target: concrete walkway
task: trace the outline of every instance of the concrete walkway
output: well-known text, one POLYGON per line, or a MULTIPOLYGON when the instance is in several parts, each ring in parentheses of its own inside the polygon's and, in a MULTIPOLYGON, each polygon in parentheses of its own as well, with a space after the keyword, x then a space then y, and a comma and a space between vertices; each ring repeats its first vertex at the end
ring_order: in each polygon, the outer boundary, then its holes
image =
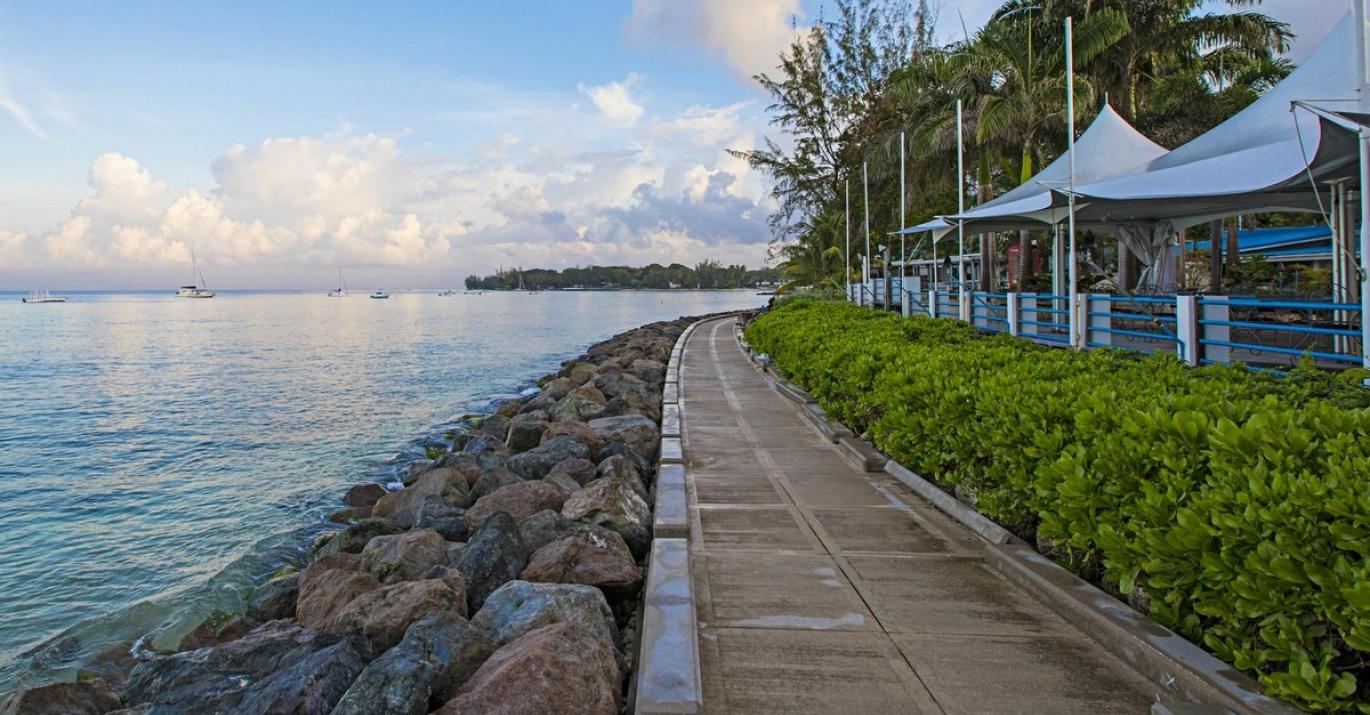
POLYGON ((885 475, 860 472, 830 443, 824 440, 751 364, 733 337, 733 320, 701 324, 687 343, 680 375, 684 445, 691 514, 691 542, 705 713, 807 712, 870 715, 877 713, 1146 713, 1153 699, 1151 684, 1046 608, 983 566, 978 539, 885 475))

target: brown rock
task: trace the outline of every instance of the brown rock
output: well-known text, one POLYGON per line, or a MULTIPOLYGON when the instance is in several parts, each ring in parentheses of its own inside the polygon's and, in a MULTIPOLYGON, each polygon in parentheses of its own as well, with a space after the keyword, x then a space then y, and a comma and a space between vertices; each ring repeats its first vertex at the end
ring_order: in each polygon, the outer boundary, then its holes
POLYGON ((528 565, 520 575, 523 580, 534 582, 559 583, 575 583, 594 586, 607 590, 632 590, 641 584, 642 574, 622 537, 612 531, 607 537, 599 533, 575 534, 545 545, 533 554, 528 565))
POLYGON ((334 633, 363 635, 379 653, 401 642, 409 625, 432 613, 453 612, 466 617, 466 594, 453 589, 449 583, 438 579, 429 579, 391 584, 354 598, 337 616, 332 629, 334 633))
POLYGON ((348 506, 356 508, 368 508, 374 506, 377 501, 388 493, 381 485, 374 483, 363 483, 351 487, 344 496, 343 500, 348 506))
POLYGON ((570 393, 584 398, 598 405, 603 406, 607 401, 606 396, 597 388, 591 385, 584 385, 577 388, 570 393))
POLYGON ((644 555, 651 540, 651 512, 645 501, 635 493, 632 487, 617 479, 598 479, 567 499, 562 508, 562 514, 568 519, 604 527, 620 534, 636 557, 644 555))
POLYGON ((382 497, 373 507, 372 516, 384 518, 404 528, 412 527, 425 498, 429 496, 439 496, 452 505, 460 505, 469 488, 467 478, 464 472, 454 467, 442 467, 425 472, 409 487, 399 492, 390 493, 382 497))
POLYGON ((476 531, 485 520, 494 513, 500 511, 507 512, 516 522, 545 509, 560 510, 566 496, 558 487, 543 481, 527 481, 502 487, 478 500, 466 513, 466 518, 472 532, 476 531))
POLYGON ((600 451, 607 442, 584 422, 561 422, 551 424, 543 434, 541 441, 547 442, 558 436, 568 436, 580 442, 590 449, 590 459, 597 459, 600 451))
POLYGON ((446 541, 435 529, 419 529, 403 533, 373 538, 362 552, 361 561, 363 570, 382 583, 389 584, 420 579, 434 566, 447 564, 446 541))
POLYGON ((436 712, 442 715, 463 715, 469 713, 531 714, 552 713, 596 715, 615 715, 618 711, 618 693, 619 673, 613 654, 607 645, 578 626, 562 623, 537 629, 498 649, 461 688, 458 695, 436 712))
POLYGON ((568 496, 581 488, 580 484, 570 477, 562 473, 550 473, 541 481, 551 484, 561 491, 564 496, 568 496))
POLYGON ((178 651, 188 651, 230 642, 245 635, 260 624, 251 618, 235 614, 226 618, 212 617, 208 619, 189 634, 184 637, 178 647, 178 651))
POLYGON ((20 689, 0 699, 0 713, 7 715, 101 715, 121 707, 119 699, 103 680, 68 683, 56 683, 30 689, 20 689))
POLYGON ((299 594, 296 606, 296 620, 304 627, 319 631, 327 630, 338 613, 356 597, 379 588, 381 584, 370 576, 360 571, 360 559, 357 555, 344 553, 326 556, 313 562, 299 576, 299 594))
POLYGON ((617 479, 632 487, 635 493, 645 501, 648 497, 648 493, 642 481, 641 476, 636 466, 626 457, 622 455, 613 455, 601 461, 597 469, 597 477, 617 479))
POLYGON ((567 376, 567 378, 573 387, 578 387, 593 379, 596 374, 595 366, 585 363, 578 363, 572 366, 567 376))

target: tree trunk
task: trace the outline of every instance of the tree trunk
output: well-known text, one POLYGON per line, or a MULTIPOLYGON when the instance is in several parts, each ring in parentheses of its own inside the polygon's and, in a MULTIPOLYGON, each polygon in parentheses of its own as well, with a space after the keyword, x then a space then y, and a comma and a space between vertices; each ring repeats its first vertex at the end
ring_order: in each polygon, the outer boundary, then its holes
POLYGON ((1239 242, 1238 238, 1239 222, 1237 217, 1233 217, 1230 222, 1225 251, 1225 261, 1226 265, 1229 270, 1237 267, 1240 263, 1239 242))
POLYGON ((1223 224, 1222 220, 1215 220, 1210 223, 1210 292, 1220 292, 1223 278, 1222 243, 1223 224))

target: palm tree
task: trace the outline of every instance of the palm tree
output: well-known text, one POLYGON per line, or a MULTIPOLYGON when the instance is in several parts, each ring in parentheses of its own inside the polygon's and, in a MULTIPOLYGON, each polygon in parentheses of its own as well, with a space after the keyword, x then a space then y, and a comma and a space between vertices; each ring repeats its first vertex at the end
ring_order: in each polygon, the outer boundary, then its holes
POLYGON ((843 278, 846 262, 843 244, 845 240, 845 215, 839 211, 830 210, 819 215, 814 221, 810 230, 799 239, 780 247, 779 253, 782 260, 779 266, 783 282, 780 290, 784 292, 807 286, 829 286, 841 288, 850 277, 843 278))

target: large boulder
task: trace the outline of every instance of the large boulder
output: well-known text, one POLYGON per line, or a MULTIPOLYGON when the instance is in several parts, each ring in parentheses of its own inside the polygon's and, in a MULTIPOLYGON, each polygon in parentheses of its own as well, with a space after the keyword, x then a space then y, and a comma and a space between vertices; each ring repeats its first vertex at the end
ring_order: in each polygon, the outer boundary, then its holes
POLYGON ((573 392, 559 400, 548 410, 549 418, 556 422, 584 421, 596 418, 603 413, 604 401, 597 402, 590 398, 577 392, 573 392))
POLYGON ((369 643, 361 637, 320 633, 287 621, 273 621, 228 644, 146 660, 133 670, 120 698, 129 707, 148 705, 147 715, 169 715, 195 712, 212 713, 327 715, 373 655, 369 643))
POLYGON ((597 373, 594 366, 586 363, 577 363, 572 365, 567 372, 567 377, 573 389, 582 385, 594 379, 597 373))
POLYGON ((469 440, 464 446, 462 451, 466 453, 474 455, 478 457, 485 452, 501 450, 505 447, 503 440, 484 434, 480 434, 469 440))
POLYGON ((444 454, 433 463, 433 468, 455 468, 466 476, 468 484, 472 484, 483 473, 478 456, 464 451, 457 451, 444 454))
POLYGON ((587 459, 577 458, 570 458, 556 464, 549 472, 546 478, 563 477, 581 486, 585 485, 597 478, 596 464, 587 459))
POLYGON ((541 481, 525 481, 503 487, 480 499, 466 513, 466 519, 473 529, 478 529, 483 522, 496 512, 506 512, 517 521, 545 509, 560 509, 566 497, 562 490, 549 483, 541 481))
POLYGON ((547 428, 547 420, 533 415, 525 415, 516 419, 510 424, 506 441, 506 446, 514 452, 521 452, 536 447, 541 441, 542 436, 547 428))
POLYGON ((649 460, 655 458, 659 448, 660 434, 656 424, 649 418, 639 415, 626 415, 592 420, 587 425, 607 442, 622 442, 649 460))
POLYGON ((423 474, 409 487, 400 492, 390 493, 380 499, 373 508, 372 513, 374 517, 385 518, 402 527, 409 528, 413 526, 425 499, 430 496, 437 496, 454 505, 461 504, 469 489, 467 478, 462 471, 454 467, 445 467, 431 470, 423 474))
POLYGON ((555 470, 544 477, 542 481, 552 485, 560 491, 563 497, 568 496, 582 487, 573 479, 563 474, 556 473, 555 470))
POLYGON ((559 400, 580 385, 574 383, 569 377, 556 377, 543 385, 542 394, 550 395, 553 400, 559 400))
POLYGON ((531 554, 548 544, 574 534, 589 536, 595 535, 622 541, 622 537, 607 528, 569 520, 558 512, 548 510, 539 512, 520 521, 518 526, 521 538, 531 554))
POLYGON ((565 393, 555 394, 545 390, 531 398, 527 402, 523 404, 520 410, 520 414, 527 414, 540 411, 544 412, 548 410, 560 399, 564 397, 565 393))
POLYGON ((486 472, 477 480, 466 500, 467 508, 472 505, 481 498, 503 487, 523 482, 524 478, 504 467, 500 467, 486 472))
POLYGON ((479 428, 479 433, 483 435, 488 435, 502 442, 506 440, 510 422, 510 416, 497 413, 483 420, 479 428))
POLYGON ((343 500, 346 505, 356 508, 364 508, 373 507, 376 502, 388 493, 381 485, 374 483, 363 483, 351 487, 345 494, 343 500))
POLYGON ((596 378, 593 384, 606 398, 623 397, 626 392, 633 392, 652 393, 652 389, 646 382, 631 374, 626 373, 620 369, 604 369, 596 378))
POLYGON ((571 535, 546 545, 534 552, 520 578, 529 582, 572 583, 594 586, 611 593, 632 592, 641 584, 643 575, 622 537, 612 531, 606 536, 602 534, 571 535))
POLYGON ((604 527, 620 534, 636 557, 641 558, 646 552, 651 540, 652 517, 649 506, 628 484, 616 479, 597 479, 586 487, 570 496, 563 505, 562 514, 568 519, 604 527))
POLYGON ((272 620, 294 618, 299 594, 299 574, 291 574, 271 579, 254 590, 248 600, 247 616, 263 623, 272 620))
POLYGON ((455 695, 458 689, 492 654, 496 647, 485 633, 454 613, 435 613, 409 626, 401 642, 370 663, 343 696, 330 715, 420 715, 440 706, 455 695))
POLYGON ((462 574, 466 581, 468 606, 468 613, 474 613, 480 609, 488 596, 506 582, 516 578, 526 565, 528 552, 520 537, 515 520, 506 512, 497 512, 484 521, 458 556, 454 565, 462 574))
POLYGON ((630 459, 622 455, 613 455, 601 461, 597 469, 597 477, 615 479, 623 482, 633 488, 634 492, 646 502, 649 495, 643 483, 638 469, 630 459))
POLYGON ((559 436, 568 436, 585 445, 590 450, 589 459, 598 459, 600 450, 605 446, 605 441, 586 424, 582 422, 560 422, 550 424, 542 437, 542 442, 547 442, 559 436))
POLYGON ((611 650, 592 636, 572 624, 558 624, 539 629, 496 651, 459 691, 458 695, 436 712, 440 715, 463 715, 467 713, 558 713, 580 715, 614 715, 619 712, 618 697, 620 674, 611 650))
POLYGON ((373 538, 403 532, 403 528, 385 519, 379 518, 369 518, 351 524, 324 544, 317 552, 320 557, 343 553, 360 554, 365 547, 373 538))
POLYGON ((654 360, 640 359, 632 362, 628 369, 631 374, 649 385, 658 386, 664 384, 667 365, 654 360))
POLYGON ((546 440, 537 447, 509 458, 506 465, 509 470, 528 480, 541 479, 558 463, 571 458, 588 458, 591 452, 585 444, 569 436, 559 436, 546 440))
POLYGON ((602 592, 594 587, 575 584, 534 583, 516 579, 505 584, 489 596, 484 606, 472 619, 472 623, 484 629, 498 645, 506 644, 535 629, 555 623, 570 623, 580 626, 616 651, 618 634, 612 613, 602 592))
POLYGON ((654 466, 652 462, 623 442, 615 441, 605 445, 600 454, 601 460, 616 456, 622 456, 629 460, 636 468, 639 474, 645 478, 654 473, 654 466))
POLYGON ((387 584, 419 579, 435 565, 447 565, 446 542, 438 532, 432 529, 420 529, 399 534, 377 537, 370 542, 362 553, 362 569, 382 583, 387 584))
POLYGON ((447 541, 463 541, 468 535, 468 525, 464 515, 464 510, 449 504, 440 497, 431 496, 426 498, 419 512, 414 525, 414 529, 432 529, 436 531, 447 541))
POLYGON ((459 588, 453 588, 451 579, 428 579, 392 584, 370 592, 353 600, 336 617, 332 631, 336 633, 362 635, 369 641, 378 653, 398 644, 411 624, 433 613, 450 612, 465 616, 467 612, 466 595, 460 581, 456 584, 459 588))
POLYGON ((260 625, 259 621, 243 615, 219 611, 214 613, 188 634, 183 637, 177 648, 178 651, 189 651, 229 642, 245 635, 260 625))
POLYGON ((353 554, 338 554, 320 558, 309 565, 299 576, 299 590, 295 613, 296 619, 305 627, 317 630, 326 630, 331 626, 336 615, 354 598, 380 587, 380 583, 369 575, 360 571, 360 557, 353 554))
POLYGON ((29 689, 19 689, 0 699, 0 712, 4 715, 102 715, 121 707, 119 699, 103 680, 68 683, 56 683, 29 689))

